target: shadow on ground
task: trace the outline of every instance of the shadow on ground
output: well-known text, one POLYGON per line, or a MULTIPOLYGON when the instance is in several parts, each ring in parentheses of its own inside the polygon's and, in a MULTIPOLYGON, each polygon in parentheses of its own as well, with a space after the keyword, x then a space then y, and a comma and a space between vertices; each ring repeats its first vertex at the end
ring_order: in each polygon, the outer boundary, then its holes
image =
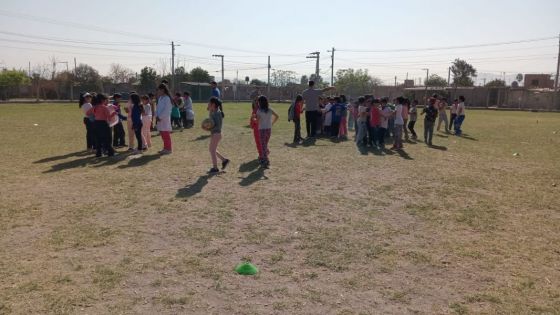
POLYGON ((195 183, 188 185, 183 188, 179 189, 176 194, 177 199, 178 198, 188 198, 196 195, 200 193, 202 190, 208 183, 209 178, 210 178, 216 175, 213 175, 208 174, 206 175, 200 176, 195 183))

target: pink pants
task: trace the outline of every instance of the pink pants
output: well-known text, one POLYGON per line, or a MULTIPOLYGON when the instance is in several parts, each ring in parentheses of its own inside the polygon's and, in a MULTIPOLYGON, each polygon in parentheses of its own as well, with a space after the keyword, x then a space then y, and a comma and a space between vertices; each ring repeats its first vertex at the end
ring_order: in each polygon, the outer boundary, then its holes
POLYGON ((216 150, 221 139, 222 138, 221 133, 213 133, 215 134, 211 134, 211 137, 209 146, 209 150, 211 157, 213 165, 213 167, 217 168, 217 160, 218 158, 223 161, 226 159, 216 150))
POLYGON ((150 147, 152 146, 151 139, 151 131, 150 133, 151 127, 151 123, 152 117, 150 116, 142 116, 143 125, 142 130, 142 134, 144 141, 144 147, 150 147))
POLYGON ((347 120, 344 116, 340 123, 339 128, 339 132, 338 136, 341 137, 346 137, 347 135, 347 120))
POLYGON ((163 141, 164 147, 165 150, 172 151, 172 144, 171 140, 170 131, 161 131, 159 132, 163 141))

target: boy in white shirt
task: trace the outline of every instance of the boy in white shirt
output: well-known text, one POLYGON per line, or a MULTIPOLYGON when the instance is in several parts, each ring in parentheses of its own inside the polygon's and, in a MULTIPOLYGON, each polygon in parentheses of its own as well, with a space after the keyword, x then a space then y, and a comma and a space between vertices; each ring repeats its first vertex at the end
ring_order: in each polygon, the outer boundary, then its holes
POLYGON ((461 128, 463 121, 464 123, 465 115, 465 97, 463 96, 459 96, 459 103, 457 106, 457 116, 454 123, 455 125, 455 135, 460 136, 461 136, 462 132, 461 128))

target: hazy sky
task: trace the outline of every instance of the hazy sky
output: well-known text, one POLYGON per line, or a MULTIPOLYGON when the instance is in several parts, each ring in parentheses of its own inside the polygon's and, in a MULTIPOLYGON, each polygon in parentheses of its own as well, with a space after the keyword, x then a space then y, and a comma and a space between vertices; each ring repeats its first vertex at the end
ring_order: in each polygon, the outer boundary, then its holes
MULTIPOLYGON (((176 49, 178 64, 190 68, 201 66, 220 79, 220 62, 211 54, 225 54, 225 78, 234 79, 238 70, 240 79, 245 77, 266 79, 266 56, 270 54, 273 69, 291 70, 300 75, 314 73, 314 60, 305 58, 310 51, 321 51, 321 76, 330 80, 330 48, 335 46, 335 70, 345 68, 364 68, 387 83, 393 84, 395 75, 400 83, 407 75, 414 80, 425 76, 425 68, 446 78, 449 64, 454 58, 463 58, 473 64, 481 74, 480 79, 499 77, 505 72, 508 79, 519 73, 555 73, 560 27, 560 0, 517 1, 472 0, 468 1, 299 1, 172 1, 104 1, 62 0, 58 1, 0 0, 0 67, 27 69, 30 61, 32 66, 49 63, 53 56, 60 61, 87 63, 106 75, 111 63, 120 63, 138 72, 145 65, 154 67, 158 72, 170 67, 170 40, 180 44, 176 49), (515 44, 454 49, 416 50, 423 48, 435 48, 506 42, 556 37, 556 38, 515 44), (387 51, 406 49, 413 51, 387 51)), ((57 70, 65 69, 66 64, 57 64, 57 70)))

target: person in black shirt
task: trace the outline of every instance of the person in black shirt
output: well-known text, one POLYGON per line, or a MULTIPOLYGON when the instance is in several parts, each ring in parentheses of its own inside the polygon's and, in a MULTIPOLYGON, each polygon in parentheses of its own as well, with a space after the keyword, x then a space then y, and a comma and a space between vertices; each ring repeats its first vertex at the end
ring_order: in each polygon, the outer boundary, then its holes
POLYGON ((436 99, 433 97, 429 99, 429 105, 423 109, 421 115, 425 114, 424 123, 424 142, 431 146, 432 146, 432 141, 435 122, 437 118, 438 114, 438 109, 435 107, 436 99))

